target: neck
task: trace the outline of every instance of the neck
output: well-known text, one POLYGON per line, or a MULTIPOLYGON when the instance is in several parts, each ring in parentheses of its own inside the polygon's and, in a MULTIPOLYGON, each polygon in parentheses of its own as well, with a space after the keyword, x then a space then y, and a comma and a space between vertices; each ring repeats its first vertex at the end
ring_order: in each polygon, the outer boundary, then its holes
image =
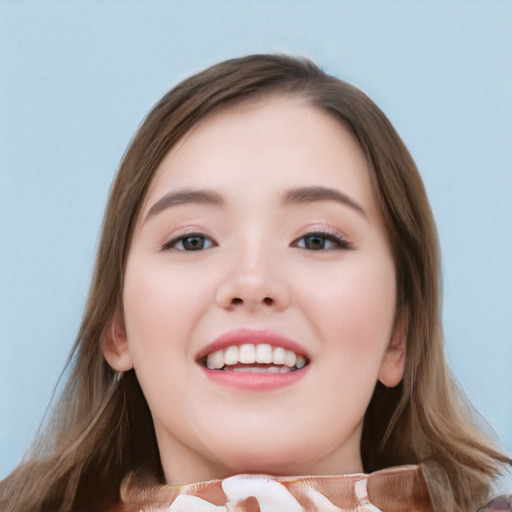
POLYGON ((257 443, 250 443, 220 458, 211 453, 200 451, 185 445, 168 436, 158 440, 161 460, 166 482, 173 485, 181 485, 211 480, 222 479, 239 474, 265 474, 273 476, 337 475, 343 475, 363 472, 363 466, 360 451, 360 435, 359 430, 354 433, 352 442, 323 453, 312 453, 307 450, 296 449, 291 453, 286 451, 272 450, 261 450, 257 443))

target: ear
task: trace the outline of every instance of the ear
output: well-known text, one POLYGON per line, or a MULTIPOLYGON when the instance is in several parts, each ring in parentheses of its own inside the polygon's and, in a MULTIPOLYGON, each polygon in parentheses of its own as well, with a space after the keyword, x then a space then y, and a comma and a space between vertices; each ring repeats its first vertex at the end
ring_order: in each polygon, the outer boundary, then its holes
POLYGON ((102 342, 102 348, 105 359, 113 369, 122 372, 127 371, 133 368, 133 362, 127 339, 127 336, 124 321, 120 313, 116 313, 112 319, 110 324, 105 333, 102 342))
POLYGON ((379 374, 379 381, 385 386, 391 388, 397 386, 401 381, 403 377, 405 365, 406 347, 406 339, 407 313, 404 309, 396 319, 392 334, 388 346, 384 355, 379 374))

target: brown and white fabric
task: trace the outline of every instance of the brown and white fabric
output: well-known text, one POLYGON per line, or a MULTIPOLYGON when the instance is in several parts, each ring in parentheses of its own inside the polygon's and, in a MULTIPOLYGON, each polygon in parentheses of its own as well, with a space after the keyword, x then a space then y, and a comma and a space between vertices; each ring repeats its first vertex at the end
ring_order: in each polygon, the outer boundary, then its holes
MULTIPOLYGON (((122 504, 114 511, 125 512, 436 512, 431 507, 426 485, 419 467, 413 465, 392 468, 368 474, 358 474, 330 476, 271 477, 267 475, 245 474, 233 476, 222 480, 215 480, 185 485, 170 485, 152 484, 135 474, 124 480, 121 492, 122 504)), ((512 512, 511 498, 504 496, 495 499, 477 512, 512 512)))

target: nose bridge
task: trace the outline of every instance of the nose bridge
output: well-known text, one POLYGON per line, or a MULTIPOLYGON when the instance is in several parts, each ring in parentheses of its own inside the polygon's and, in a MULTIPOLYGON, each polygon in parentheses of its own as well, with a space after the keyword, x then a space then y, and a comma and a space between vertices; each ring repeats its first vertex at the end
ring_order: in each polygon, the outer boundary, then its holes
POLYGON ((241 278, 252 280, 255 282, 259 280, 264 281, 266 273, 270 272, 272 265, 272 248, 270 244, 266 244, 262 236, 248 236, 244 242, 239 244, 239 250, 237 256, 237 263, 241 278))
POLYGON ((277 309, 281 309, 287 306, 289 302, 289 294, 284 277, 279 271, 279 253, 274 244, 266 240, 264 235, 254 233, 247 233, 236 243, 230 256, 227 271, 223 281, 219 286, 217 300, 222 307, 242 307, 249 309, 262 306, 277 309))

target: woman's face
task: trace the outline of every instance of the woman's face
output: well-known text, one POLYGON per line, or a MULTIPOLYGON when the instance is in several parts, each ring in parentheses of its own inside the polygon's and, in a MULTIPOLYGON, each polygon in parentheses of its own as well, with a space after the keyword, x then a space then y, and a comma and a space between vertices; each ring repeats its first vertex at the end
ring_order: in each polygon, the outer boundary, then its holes
POLYGON ((187 483, 240 473, 299 474, 336 474, 361 471, 360 440, 363 417, 377 381, 393 387, 401 380, 404 358, 402 321, 395 321, 396 288, 394 262, 361 150, 349 132, 334 118, 299 99, 273 98, 261 102, 232 108, 198 124, 166 157, 158 170, 135 231, 128 258, 123 295, 124 312, 113 323, 104 351, 111 365, 120 370, 134 368, 152 414, 165 475, 169 483, 187 483))

